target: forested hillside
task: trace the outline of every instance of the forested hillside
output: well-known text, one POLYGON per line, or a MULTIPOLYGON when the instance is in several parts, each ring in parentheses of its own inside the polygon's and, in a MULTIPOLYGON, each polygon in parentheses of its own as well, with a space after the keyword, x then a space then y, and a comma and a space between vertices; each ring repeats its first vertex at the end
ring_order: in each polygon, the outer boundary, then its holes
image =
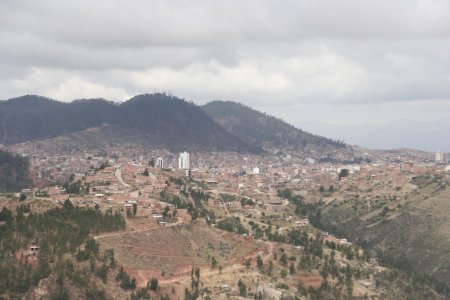
POLYGON ((197 106, 181 99, 163 94, 146 94, 137 96, 126 102, 118 104, 101 99, 79 100, 68 103, 64 103, 37 96, 25 96, 0 102, 0 143, 7 144, 13 144, 33 140, 41 140, 84 131, 91 128, 101 128, 103 140, 93 139, 104 144, 128 142, 143 145, 150 145, 154 147, 166 147, 173 151, 186 150, 260 152, 259 148, 251 145, 226 131, 197 106))
POLYGON ((108 231, 120 230, 125 228, 125 221, 118 212, 114 214, 110 211, 103 213, 94 209, 87 209, 75 207, 67 200, 62 208, 55 208, 43 213, 34 213, 30 211, 29 205, 23 204, 17 208, 15 212, 4 207, 0 212, 0 299, 20 299, 24 297, 28 299, 40 299, 39 295, 45 289, 45 299, 107 299, 103 286, 108 283, 108 278, 115 275, 118 269, 113 250, 100 251, 99 246, 95 240, 89 236, 96 233, 108 231), (32 245, 39 247, 39 253, 33 253, 29 250, 32 245))
POLYGON ((17 192, 24 188, 28 188, 33 184, 29 176, 29 163, 28 159, 5 151, 0 150, 0 192, 17 192))
POLYGON ((311 134, 295 127, 287 123, 282 120, 255 110, 239 103, 228 101, 212 101, 201 107, 208 115, 221 125, 228 131, 244 140, 262 147, 281 147, 304 148, 310 145, 321 147, 326 147, 341 148, 346 147, 343 142, 334 140, 311 134))

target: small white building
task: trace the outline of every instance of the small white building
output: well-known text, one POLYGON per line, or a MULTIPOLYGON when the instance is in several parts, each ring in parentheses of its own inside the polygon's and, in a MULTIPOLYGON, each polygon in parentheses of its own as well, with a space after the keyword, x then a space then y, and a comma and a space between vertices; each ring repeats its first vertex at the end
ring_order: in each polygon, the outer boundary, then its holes
POLYGON ((155 166, 162 168, 164 168, 164 161, 162 157, 158 157, 155 162, 155 166))

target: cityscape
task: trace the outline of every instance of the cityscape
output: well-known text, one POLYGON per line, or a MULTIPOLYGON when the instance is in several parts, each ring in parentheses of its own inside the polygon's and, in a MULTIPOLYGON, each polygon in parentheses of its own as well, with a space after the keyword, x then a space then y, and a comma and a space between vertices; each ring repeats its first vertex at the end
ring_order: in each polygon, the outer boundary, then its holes
POLYGON ((164 1, 4 0, 0 2, 0 300, 450 300, 450 64, 450 0, 387 1, 333 0, 164 1))

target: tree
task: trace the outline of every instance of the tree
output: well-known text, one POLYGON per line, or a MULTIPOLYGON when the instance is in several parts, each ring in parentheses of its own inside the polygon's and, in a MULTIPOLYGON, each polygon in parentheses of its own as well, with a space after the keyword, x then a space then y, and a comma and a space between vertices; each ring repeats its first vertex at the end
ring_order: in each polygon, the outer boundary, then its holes
POLYGON ((240 279, 238 283, 238 285, 240 296, 244 297, 247 296, 247 287, 244 282, 240 279))
POLYGON ((12 220, 13 216, 13 215, 12 211, 5 207, 4 206, 0 213, 0 221, 8 221, 12 220))
POLYGON ((137 210, 137 205, 135 202, 133 205, 133 216, 136 216, 137 210))
POLYGON ((149 161, 149 166, 151 167, 155 167, 155 159, 153 158, 152 157, 149 161))
POLYGON ((22 192, 20 195, 19 200, 20 201, 25 201, 27 199, 27 195, 26 194, 22 192))
POLYGON ((295 273, 295 267, 293 262, 292 261, 289 268, 289 272, 291 275, 295 273))
POLYGON ((164 209, 163 213, 162 213, 164 220, 167 216, 169 211, 170 211, 170 207, 168 206, 167 205, 164 209))
POLYGON ((152 277, 149 284, 149 289, 155 291, 158 289, 158 282, 157 278, 152 277))
POLYGON ((147 168, 146 168, 144 172, 143 173, 144 176, 149 176, 149 172, 147 168))
POLYGON ((283 265, 287 265, 287 257, 285 253, 283 253, 280 258, 280 263, 283 265))
POLYGON ((99 245, 94 238, 91 238, 87 240, 85 248, 86 253, 90 256, 97 256, 99 252, 99 245))
POLYGON ((382 216, 385 216, 390 210, 388 206, 386 204, 383 208, 382 212, 381 213, 382 216))
POLYGON ((349 170, 347 169, 341 169, 339 175, 339 180, 340 182, 341 178, 346 177, 348 177, 349 174, 349 170))
POLYGON ((251 264, 251 258, 248 258, 245 262, 246 267, 249 268, 250 268, 251 264))
POLYGON ((212 268, 215 268, 217 265, 217 261, 215 257, 213 256, 211 260, 211 264, 212 268))
POLYGON ((107 281, 108 267, 106 264, 102 264, 99 268, 97 268, 96 272, 96 276, 102 279, 103 283, 106 283, 107 281))
POLYGON ((260 270, 263 266, 263 261, 260 255, 258 255, 257 258, 257 266, 260 270))
POLYGON ((133 289, 133 291, 136 287, 136 279, 134 278, 132 278, 130 284, 130 289, 133 289))
POLYGON ((269 276, 272 276, 273 268, 273 262, 271 261, 269 261, 267 272, 268 277, 269 276))

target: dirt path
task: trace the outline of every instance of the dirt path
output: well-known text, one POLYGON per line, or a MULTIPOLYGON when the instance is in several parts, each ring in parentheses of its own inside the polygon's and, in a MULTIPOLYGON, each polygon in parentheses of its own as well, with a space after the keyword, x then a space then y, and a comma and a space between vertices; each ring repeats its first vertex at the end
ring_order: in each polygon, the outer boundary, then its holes
MULTIPOLYGON (((243 265, 239 264, 234 265, 222 268, 221 272, 218 268, 216 269, 202 269, 201 272, 201 277, 208 277, 216 275, 222 275, 227 274, 240 269, 247 268, 243 265)), ((160 284, 168 284, 177 282, 181 282, 192 279, 190 275, 184 275, 186 276, 176 277, 177 278, 164 279, 160 280, 160 284)))
POLYGON ((263 257, 263 262, 266 263, 273 255, 274 246, 272 242, 267 242, 267 243, 269 246, 269 250, 267 255, 263 257))
POLYGON ((107 233, 95 236, 94 237, 95 240, 107 237, 124 235, 129 234, 145 232, 159 229, 163 228, 167 228, 171 227, 176 226, 182 223, 181 219, 178 219, 177 222, 171 224, 167 224, 167 225, 163 227, 164 226, 155 227, 147 229, 138 230, 128 231, 119 232, 107 233))
POLYGON ((125 183, 122 177, 121 171, 121 167, 117 167, 119 168, 116 168, 115 172, 115 176, 121 185, 125 186, 123 187, 131 188, 131 186, 129 184, 125 183))

